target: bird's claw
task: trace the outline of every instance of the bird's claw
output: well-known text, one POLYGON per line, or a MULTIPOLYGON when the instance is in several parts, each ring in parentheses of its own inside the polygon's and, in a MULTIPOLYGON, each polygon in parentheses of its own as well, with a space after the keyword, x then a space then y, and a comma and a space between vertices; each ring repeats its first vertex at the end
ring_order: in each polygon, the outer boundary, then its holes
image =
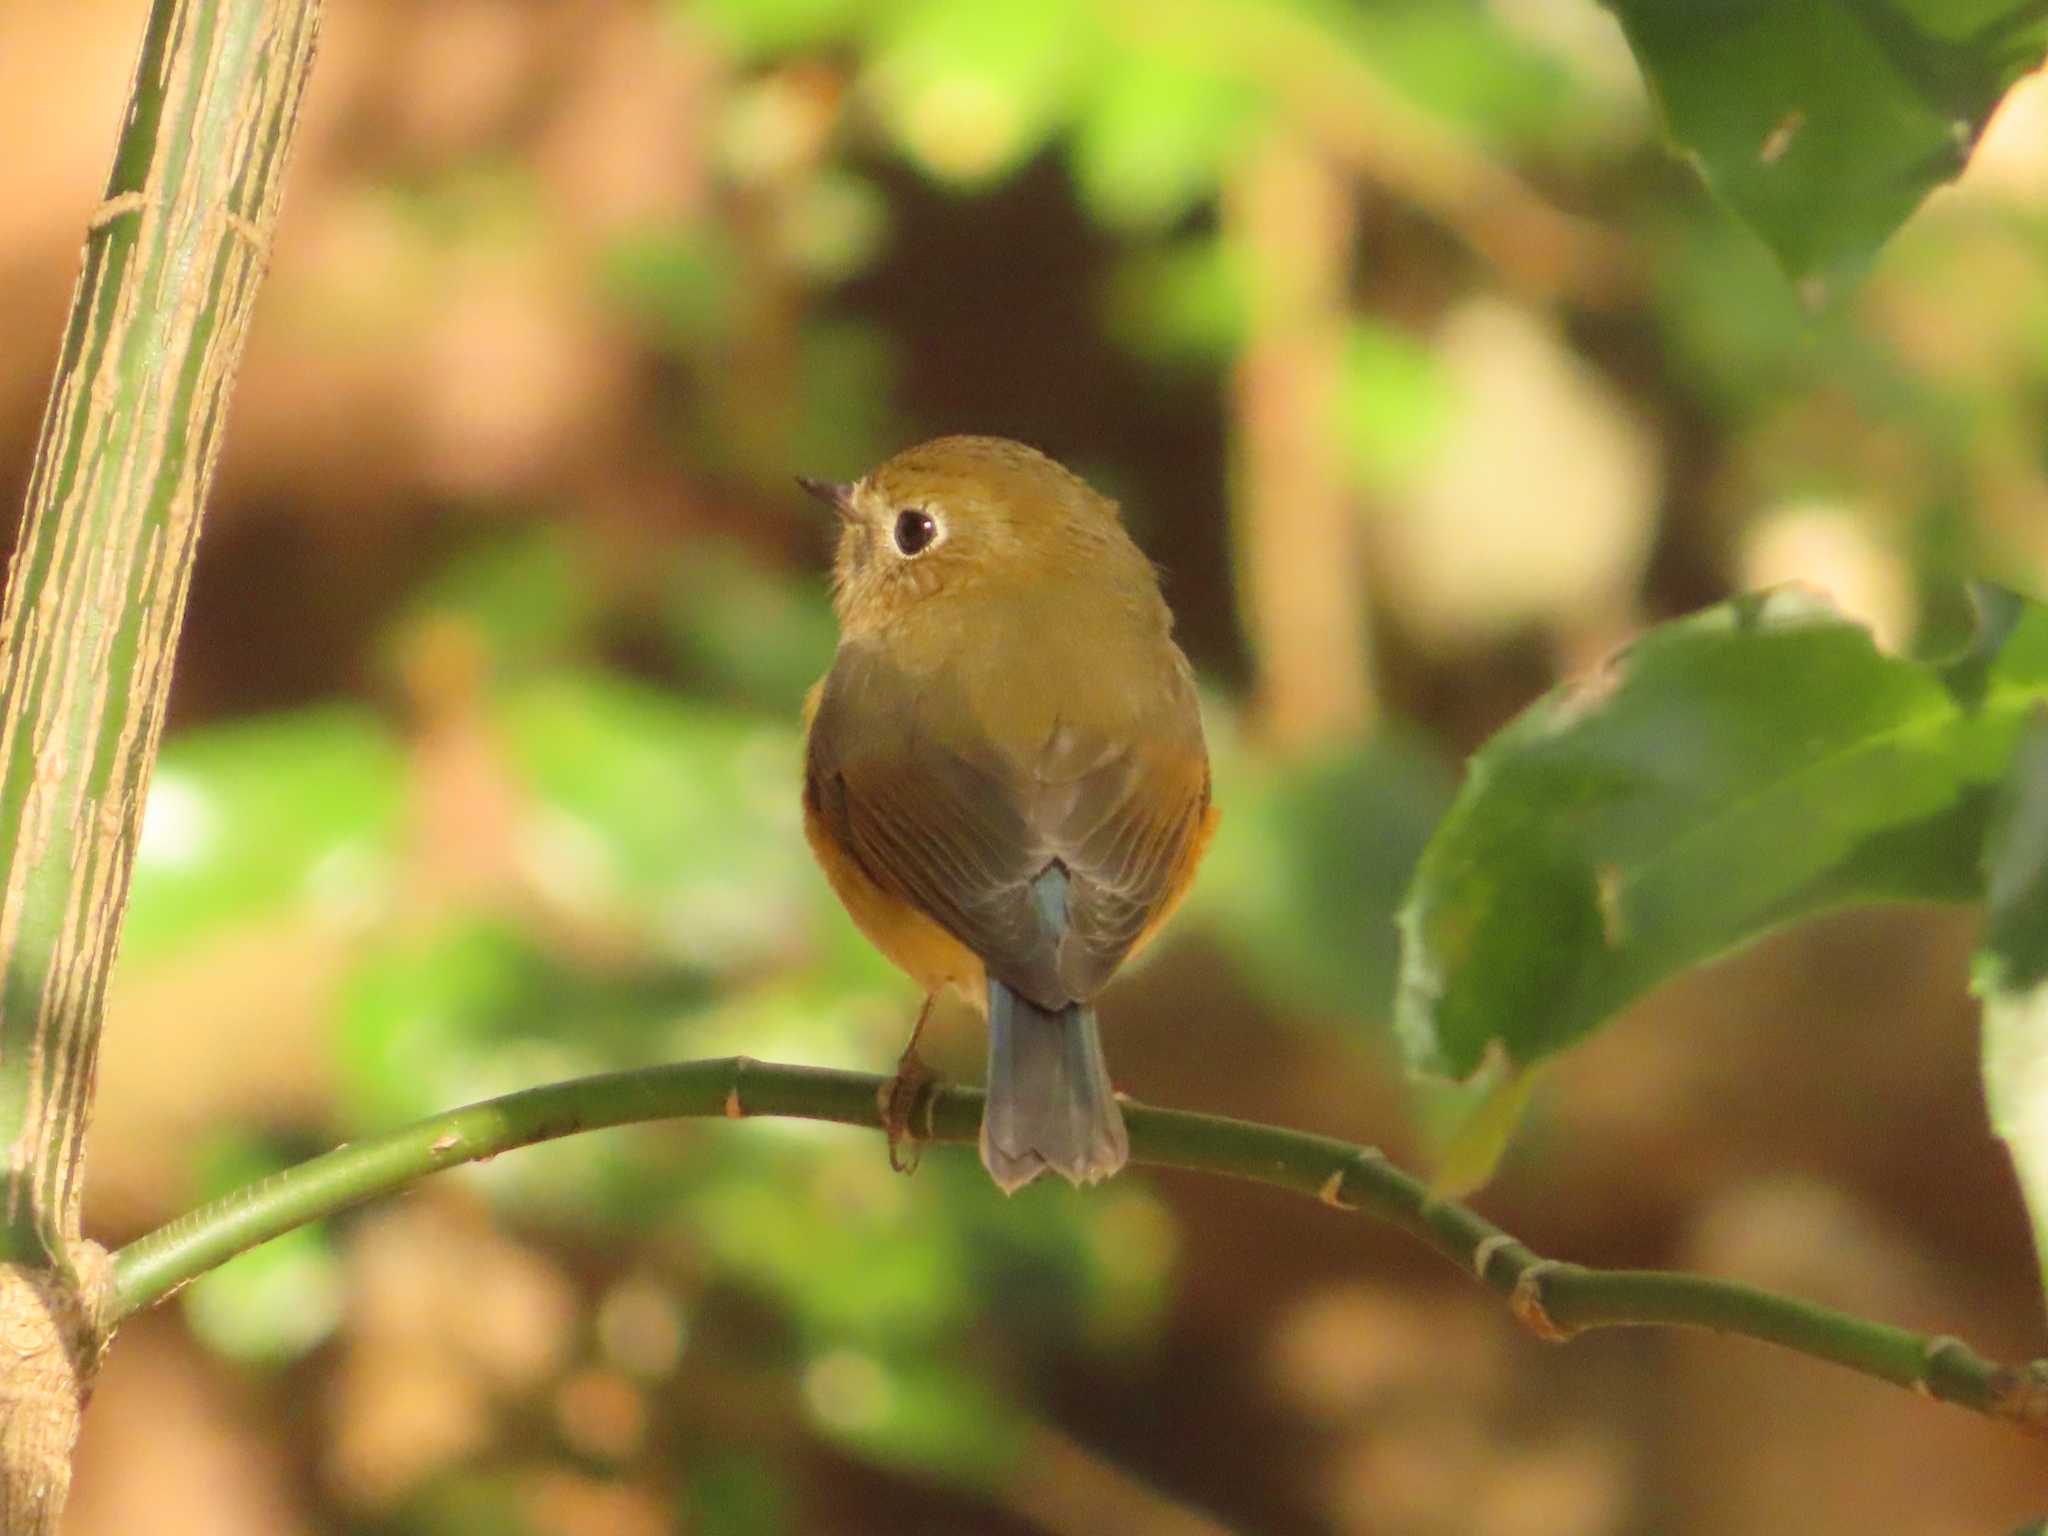
POLYGON ((921 1107, 928 1106, 930 1093, 941 1079, 922 1059, 913 1043, 900 1058, 896 1074, 883 1090, 882 1117, 888 1143, 890 1166, 896 1173, 909 1174, 915 1171, 921 1158, 922 1143, 929 1137, 930 1128, 928 1107, 924 1133, 920 1135, 913 1123, 921 1107))

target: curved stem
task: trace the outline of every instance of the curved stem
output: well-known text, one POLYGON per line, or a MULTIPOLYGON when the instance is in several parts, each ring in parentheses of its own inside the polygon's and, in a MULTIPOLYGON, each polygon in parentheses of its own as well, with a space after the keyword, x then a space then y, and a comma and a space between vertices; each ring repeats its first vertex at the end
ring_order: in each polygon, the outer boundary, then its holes
MULTIPOLYGON (((2041 1433, 2048 1432, 2048 1361, 2013 1368, 1986 1360, 1953 1338, 1919 1334, 1742 1284, 1689 1274, 1592 1268, 1542 1257, 1463 1204, 1435 1196, 1426 1183, 1396 1168, 1377 1150, 1288 1129, 1180 1111, 1126 1105, 1133 1159, 1147 1164, 1235 1176, 1292 1190, 1403 1228, 1503 1297, 1519 1322, 1554 1343, 1595 1327, 1643 1325, 1693 1326, 1770 1342, 2041 1433)), ((124 1317, 164 1299, 180 1286, 249 1247, 450 1166, 577 1132, 663 1118, 789 1116, 880 1129, 887 1077, 735 1058, 681 1063, 548 1085, 458 1109, 334 1150, 194 1211, 119 1250, 114 1259, 118 1316, 124 1317)), ((973 1141, 983 1102, 977 1090, 944 1086, 928 1091, 913 1111, 919 1131, 940 1142, 973 1141)))

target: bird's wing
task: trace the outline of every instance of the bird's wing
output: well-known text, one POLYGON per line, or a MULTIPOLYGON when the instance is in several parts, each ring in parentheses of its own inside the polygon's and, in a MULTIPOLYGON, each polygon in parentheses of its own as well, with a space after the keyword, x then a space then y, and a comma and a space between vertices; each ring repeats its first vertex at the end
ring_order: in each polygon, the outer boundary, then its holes
POLYGON ((1002 759, 957 728, 934 732, 929 721, 931 684, 908 676, 867 646, 843 646, 818 700, 809 736, 806 793, 823 823, 880 889, 926 913, 982 958, 988 970, 1045 1007, 1068 1002, 1058 969, 1058 940, 1031 899, 1030 884, 1053 856, 1028 821, 1029 800, 1002 759))
POLYGON ((1190 679, 1180 663, 1175 679, 1186 691, 1151 702, 1159 717, 1113 739, 1061 726, 1024 760, 989 741, 938 681, 910 679, 868 647, 844 647, 819 699, 810 735, 806 789, 824 822, 880 888, 926 912, 981 957, 991 974, 1048 1008, 1095 995, 1183 881, 1208 804, 1208 776, 1190 679), (1057 859, 1069 874, 1064 920, 1033 899, 1033 883, 1057 859))
POLYGON ((1068 925, 1060 946, 1059 971, 1067 991, 1083 999, 1098 992, 1157 918, 1176 900, 1193 871, 1210 804, 1210 779, 1191 675, 1176 653, 1172 688, 1146 700, 1135 724, 1113 741, 1062 728, 1056 731, 1041 768, 1036 822, 1053 852, 1069 871, 1068 925))

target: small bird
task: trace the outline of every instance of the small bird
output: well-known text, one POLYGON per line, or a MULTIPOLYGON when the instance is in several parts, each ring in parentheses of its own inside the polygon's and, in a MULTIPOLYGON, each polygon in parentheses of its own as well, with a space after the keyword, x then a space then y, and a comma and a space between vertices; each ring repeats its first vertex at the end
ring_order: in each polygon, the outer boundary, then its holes
POLYGON ((841 638, 832 668, 807 699, 804 807, 808 841, 836 893, 865 935, 928 993, 890 1099, 892 1162, 924 1070, 915 1049, 936 995, 951 985, 985 1013, 991 1036, 980 1156, 998 1186, 1011 1194, 1049 1168, 1079 1186, 1113 1175, 1128 1159, 1128 1139, 1102 1051, 1094 1001, 1112 975, 1158 931, 1186 892, 1217 821, 1195 687, 1152 566, 1123 530, 1116 506, 1040 451, 999 437, 952 436, 911 447, 848 485, 799 479, 841 517, 833 583, 841 638))

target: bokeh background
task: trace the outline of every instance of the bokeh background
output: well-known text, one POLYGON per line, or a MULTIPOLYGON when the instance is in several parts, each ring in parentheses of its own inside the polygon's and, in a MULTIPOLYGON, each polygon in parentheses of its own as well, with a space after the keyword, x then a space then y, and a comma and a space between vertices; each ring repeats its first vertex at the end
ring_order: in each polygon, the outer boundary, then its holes
MULTIPOLYGON (((1905 645, 1962 573, 2048 590, 2048 87, 2022 85, 1975 156, 1836 309, 1814 314, 1665 148, 1619 30, 1591 0, 442 0, 333 3, 201 554, 102 1059, 87 1225, 111 1242, 326 1144, 471 1098, 583 1071, 725 1052, 885 1069, 917 999, 855 936, 806 858, 797 817, 798 703, 831 656, 826 526, 790 475, 848 476, 923 435, 988 430, 1040 444, 1112 493, 1157 561, 1206 688, 1224 829, 1175 935, 1106 1002, 1116 1075, 1135 1096, 1421 1150, 1385 1035, 1394 901, 1466 752, 1536 693, 1657 619, 1769 581, 1809 582, 1905 645)), ((515 1154, 256 1252, 124 1329, 90 1412, 69 1531, 189 1533, 1288 1533, 1373 1536, 2006 1530, 2048 1503, 2040 1450, 1981 1420, 1746 1343, 1642 1332, 1543 1347, 1465 1279, 1389 1235, 1263 1188, 1136 1172, 1085 1196, 1041 1185, 1006 1203, 960 1151, 895 1177, 874 1135, 764 1122, 615 1132, 515 1154)), ((1484 1209, 1546 1252, 1739 1275, 2020 1357, 2048 1352, 2022 1211, 1977 1089, 1967 915, 1899 911, 1814 924, 1668 988, 1554 1071, 1484 1209)), ((142 0, 0 1, 0 501, 17 507, 79 250, 118 125, 142 0)), ((956 1017, 931 1054, 971 1079, 982 1041, 956 1017)))

